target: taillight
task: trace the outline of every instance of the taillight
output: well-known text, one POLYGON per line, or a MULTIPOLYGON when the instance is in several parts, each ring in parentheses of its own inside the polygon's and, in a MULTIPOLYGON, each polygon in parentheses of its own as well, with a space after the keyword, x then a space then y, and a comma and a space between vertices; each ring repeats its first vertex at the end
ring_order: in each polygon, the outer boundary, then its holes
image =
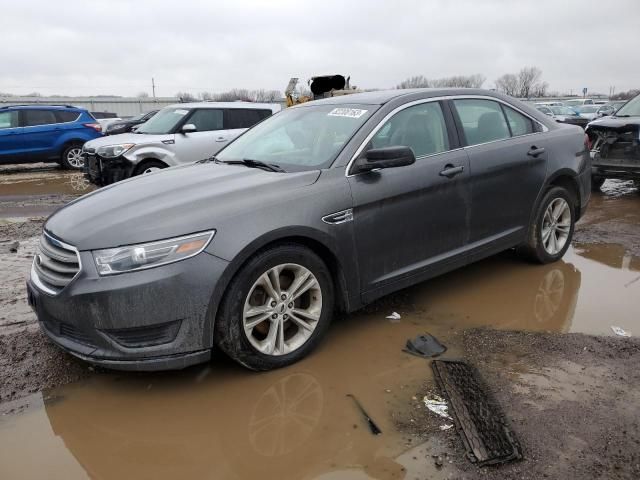
POLYGON ((83 126, 94 129, 95 130, 98 132, 102 132, 102 128, 100 124, 98 123, 84 123, 83 126))
POLYGON ((584 144, 588 151, 590 151, 592 147, 592 143, 590 138, 588 134, 585 134, 584 144))

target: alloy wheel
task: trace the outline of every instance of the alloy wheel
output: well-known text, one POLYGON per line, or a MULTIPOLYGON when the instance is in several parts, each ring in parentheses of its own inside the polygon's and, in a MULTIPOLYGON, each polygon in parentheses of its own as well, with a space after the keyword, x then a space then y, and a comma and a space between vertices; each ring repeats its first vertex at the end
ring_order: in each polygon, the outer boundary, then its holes
POLYGON ((542 241, 545 251, 550 255, 556 255, 563 250, 569 238, 571 227, 571 211, 567 202, 562 198, 556 198, 550 202, 545 212, 542 223, 542 241))
POLYGON ((70 149, 67 153, 66 160, 68 164, 75 168, 82 168, 84 165, 84 159, 82 155, 82 149, 78 147, 79 148, 74 148, 70 149))
POLYGON ((146 174, 151 173, 157 171, 162 169, 158 167, 148 167, 141 173, 146 174))
POLYGON ((301 265, 288 263, 274 266, 260 276, 250 289, 245 301, 243 311, 243 327, 247 338, 254 348, 264 354, 278 356, 290 353, 301 347, 311 336, 321 318, 322 308, 322 293, 320 284, 311 271, 301 265))

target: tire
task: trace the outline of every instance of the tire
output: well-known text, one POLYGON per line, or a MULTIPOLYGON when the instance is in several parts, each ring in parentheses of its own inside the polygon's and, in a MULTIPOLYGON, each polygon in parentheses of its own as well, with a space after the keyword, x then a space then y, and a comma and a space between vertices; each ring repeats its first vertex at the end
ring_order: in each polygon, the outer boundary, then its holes
POLYGON ((315 348, 328 329, 333 314, 334 300, 334 288, 330 272, 324 262, 309 248, 296 244, 283 244, 258 253, 243 266, 231 282, 225 294, 217 316, 214 333, 214 344, 236 361, 252 370, 265 371, 286 366, 301 360, 315 348), (265 274, 269 280, 269 285, 276 287, 267 295, 265 274), (305 291, 291 303, 290 293, 305 291), (288 292, 296 280, 301 282, 293 292, 288 292), (275 281, 275 267, 281 272, 277 275, 279 288, 275 281), (274 301, 278 291, 286 297, 274 301), (308 328, 302 328, 299 323, 301 318, 308 328), (305 276, 307 272, 315 278, 305 276), (306 285, 314 286, 305 290, 306 285), (317 317, 314 321, 311 316, 317 317))
POLYGON ((136 168, 134 172, 134 176, 140 175, 153 172, 162 169, 167 168, 166 164, 160 161, 156 160, 149 160, 142 163, 136 168))
POLYGON ((595 192, 600 191, 600 190, 606 179, 602 177, 596 176, 592 176, 591 181, 591 190, 595 192))
POLYGON ((60 164, 63 168, 67 169, 76 170, 82 170, 84 166, 84 159, 81 155, 82 149, 82 144, 77 143, 69 145, 65 148, 60 158, 60 164))
POLYGON ((547 190, 537 208, 529 229, 527 241, 519 250, 530 259, 538 263, 545 264, 557 261, 565 254, 571 242, 575 227, 575 201, 572 195, 564 188, 557 185, 547 190), (552 210, 558 212, 562 206, 562 210, 558 218, 554 222, 552 210), (551 229, 551 233, 546 234, 551 229))

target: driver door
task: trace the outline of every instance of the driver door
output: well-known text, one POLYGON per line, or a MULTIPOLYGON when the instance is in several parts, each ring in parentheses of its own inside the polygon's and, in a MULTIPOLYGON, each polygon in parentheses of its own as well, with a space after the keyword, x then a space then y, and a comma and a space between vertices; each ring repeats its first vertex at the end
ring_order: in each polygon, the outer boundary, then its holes
POLYGON ((226 138, 225 132, 223 128, 223 109, 201 108, 193 111, 185 121, 183 125, 192 124, 196 127, 196 132, 181 133, 179 130, 175 135, 175 145, 176 159, 181 163, 189 163, 208 158, 214 155, 226 144, 224 141, 218 141, 218 138, 226 138))
POLYGON ((380 126, 365 149, 392 146, 409 146, 414 152, 417 161, 409 166, 385 169, 348 176, 354 203, 354 229, 361 281, 362 298, 365 302, 464 263, 464 248, 468 240, 469 198, 469 161, 464 150, 457 148, 457 139, 448 130, 443 103, 436 101, 429 101, 402 109, 380 126))

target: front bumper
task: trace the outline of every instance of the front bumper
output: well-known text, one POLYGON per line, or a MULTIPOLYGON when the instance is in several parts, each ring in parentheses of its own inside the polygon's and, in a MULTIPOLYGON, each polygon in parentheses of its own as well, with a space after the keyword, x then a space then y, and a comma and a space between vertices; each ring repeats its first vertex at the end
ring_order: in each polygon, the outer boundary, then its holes
POLYGON ((208 360, 211 354, 213 331, 213 320, 208 313, 215 285, 227 266, 227 262, 204 252, 189 259, 160 267, 117 275, 101 277, 96 272, 90 252, 80 252, 83 268, 79 275, 57 295, 51 295, 39 289, 31 277, 27 283, 28 299, 35 311, 42 330, 53 342, 75 356, 91 363, 121 370, 157 370, 178 369, 208 360))
POLYGON ((98 186, 105 186, 133 176, 135 165, 129 160, 123 156, 106 159, 101 157, 94 152, 85 152, 83 154, 85 161, 84 171, 86 179, 98 186))
POLYGON ((599 177, 621 179, 640 179, 640 158, 636 159, 623 158, 619 159, 602 158, 597 152, 591 152, 592 170, 592 176, 599 177))

